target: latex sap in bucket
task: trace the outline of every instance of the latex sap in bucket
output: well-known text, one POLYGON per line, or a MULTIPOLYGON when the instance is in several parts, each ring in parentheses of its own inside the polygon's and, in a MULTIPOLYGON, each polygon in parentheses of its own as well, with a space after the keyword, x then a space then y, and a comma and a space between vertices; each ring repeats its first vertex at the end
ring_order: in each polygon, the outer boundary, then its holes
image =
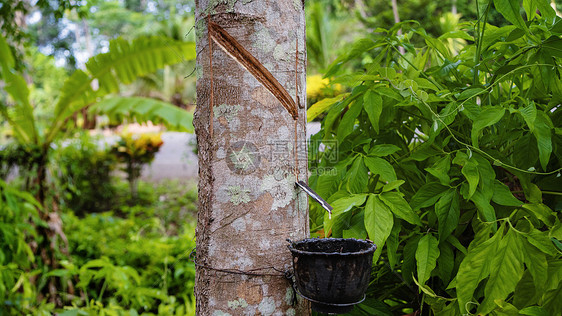
POLYGON ((351 311, 354 305, 362 302, 365 298, 365 292, 369 283, 373 254, 376 249, 376 245, 369 241, 353 239, 331 238, 324 239, 306 239, 296 242, 292 242, 288 247, 293 257, 293 266, 298 294, 312 302, 312 308, 318 312, 336 314, 345 313, 351 311))

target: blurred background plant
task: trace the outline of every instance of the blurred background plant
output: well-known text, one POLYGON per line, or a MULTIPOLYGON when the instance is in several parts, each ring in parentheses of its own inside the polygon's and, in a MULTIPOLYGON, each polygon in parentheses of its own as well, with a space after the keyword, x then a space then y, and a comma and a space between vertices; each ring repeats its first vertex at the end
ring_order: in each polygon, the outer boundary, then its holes
POLYGON ((130 187, 131 198, 133 202, 138 198, 138 186, 137 182, 141 175, 141 172, 144 165, 148 164, 154 160, 155 155, 163 144, 161 137, 161 134, 152 133, 136 134, 126 132, 121 134, 119 139, 110 149, 111 154, 115 156, 118 161, 125 164, 125 166, 122 170, 126 172, 130 187))
POLYGON ((92 138, 88 133, 80 132, 78 136, 71 139, 58 142, 57 149, 53 154, 53 163, 56 167, 54 178, 56 190, 61 206, 73 210, 77 216, 83 216, 90 213, 107 211, 111 209, 115 202, 116 190, 112 173, 115 168, 116 160, 107 150, 100 148, 101 139, 92 138))

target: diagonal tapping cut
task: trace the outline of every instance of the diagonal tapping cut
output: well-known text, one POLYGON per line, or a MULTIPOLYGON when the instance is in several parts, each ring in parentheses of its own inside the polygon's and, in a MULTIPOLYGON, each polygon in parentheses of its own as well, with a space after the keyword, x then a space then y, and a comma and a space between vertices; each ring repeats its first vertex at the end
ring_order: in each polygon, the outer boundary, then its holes
POLYGON ((235 60, 241 64, 246 69, 265 87, 274 95, 291 115, 295 121, 298 117, 298 108, 295 102, 287 91, 267 69, 248 51, 220 26, 214 22, 209 20, 208 23, 208 32, 211 39, 215 42, 235 60))

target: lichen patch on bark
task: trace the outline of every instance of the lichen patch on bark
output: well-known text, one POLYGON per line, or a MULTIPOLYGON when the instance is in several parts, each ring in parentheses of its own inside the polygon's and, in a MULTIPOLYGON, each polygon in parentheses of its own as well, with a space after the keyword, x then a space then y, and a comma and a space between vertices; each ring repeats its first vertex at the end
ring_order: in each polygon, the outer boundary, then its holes
POLYGON ((276 180, 273 175, 269 175, 264 177, 262 181, 261 189, 266 192, 270 194, 273 200, 271 207, 271 211, 275 211, 288 205, 289 205, 294 198, 294 189, 295 177, 292 175, 288 175, 284 178, 280 180, 276 180))
POLYGON ((234 7, 237 1, 238 0, 209 0, 207 10, 204 12, 208 15, 209 14, 215 14, 217 6, 221 5, 225 5, 226 7, 226 12, 233 12, 234 7))
POLYGON ((230 202, 235 205, 239 205, 243 203, 246 203, 250 202, 249 189, 239 186, 230 186, 226 189, 228 190, 228 194, 230 197, 230 202))
POLYGON ((253 45, 252 43, 253 48, 257 49, 264 53, 271 53, 275 47, 275 42, 270 34, 269 30, 261 24, 256 25, 257 30, 251 38, 253 45))
POLYGON ((231 301, 228 302, 228 307, 234 310, 238 309, 239 308, 245 308, 249 305, 248 304, 245 299, 241 298, 239 298, 239 299, 231 301))
POLYGON ((262 301, 260 303, 258 307, 258 309, 261 313, 262 315, 267 316, 272 316, 276 309, 276 306, 280 304, 279 303, 275 301, 273 297, 264 297, 262 301))
POLYGON ((215 117, 223 117, 228 120, 230 120, 236 116, 241 108, 241 106, 236 104, 234 105, 220 104, 222 105, 216 106, 213 108, 215 117))

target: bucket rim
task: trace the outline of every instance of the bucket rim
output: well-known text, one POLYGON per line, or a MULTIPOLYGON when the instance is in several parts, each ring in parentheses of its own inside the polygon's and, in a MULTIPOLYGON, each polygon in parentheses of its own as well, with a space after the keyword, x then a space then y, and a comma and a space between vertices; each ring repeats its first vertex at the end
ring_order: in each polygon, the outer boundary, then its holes
POLYGON ((374 253, 377 247, 372 241, 352 238, 308 238, 297 241, 290 241, 288 240, 290 244, 287 246, 293 255, 302 255, 341 256, 357 256, 366 255, 374 253), (352 252, 316 252, 296 249, 293 245, 309 242, 329 242, 332 241, 352 241, 364 244, 368 244, 370 246, 368 248, 363 250, 352 252))

